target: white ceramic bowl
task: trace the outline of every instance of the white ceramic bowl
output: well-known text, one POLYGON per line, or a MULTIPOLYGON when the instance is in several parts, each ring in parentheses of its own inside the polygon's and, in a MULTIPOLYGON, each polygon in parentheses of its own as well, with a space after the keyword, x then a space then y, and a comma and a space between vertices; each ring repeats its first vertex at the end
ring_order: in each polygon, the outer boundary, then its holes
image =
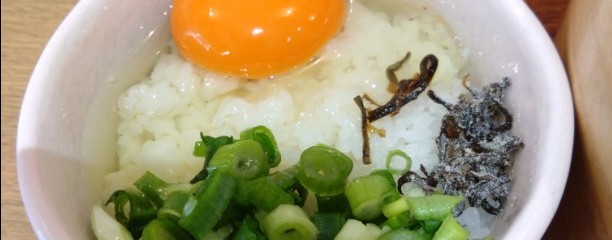
MULTIPOLYGON (((114 104, 120 92, 146 74, 155 57, 155 52, 170 40, 168 21, 171 0, 150 1, 146 0, 101 0, 79 2, 62 24, 46 47, 31 78, 23 104, 18 130, 17 153, 19 183, 26 211, 39 239, 87 239, 93 236, 90 229, 89 215, 92 204, 98 201, 92 193, 101 190, 102 174, 114 168, 115 150, 117 117, 114 111, 114 104), (99 174, 91 174, 90 168, 98 169, 99 174)), ((545 31, 533 14, 521 0, 483 0, 475 4, 470 1, 433 0, 431 5, 442 14, 473 53, 469 63, 472 79, 499 79, 505 75, 514 79, 507 100, 510 111, 515 114, 514 133, 524 138, 526 147, 518 154, 512 174, 514 181, 504 214, 493 223, 493 235, 501 239, 539 239, 544 233, 556 210, 565 186, 570 161, 574 130, 572 102, 566 75, 557 53, 545 31)))

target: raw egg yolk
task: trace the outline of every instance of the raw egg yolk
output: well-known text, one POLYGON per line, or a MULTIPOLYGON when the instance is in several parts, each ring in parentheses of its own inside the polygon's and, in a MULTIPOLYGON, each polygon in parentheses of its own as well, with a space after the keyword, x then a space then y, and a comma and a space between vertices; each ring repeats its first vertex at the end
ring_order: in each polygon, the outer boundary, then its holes
POLYGON ((347 14, 347 0, 175 0, 172 7, 171 22, 172 33, 177 49, 186 59, 204 68, 230 75, 249 78, 264 78, 293 69, 313 59, 332 37, 341 29, 347 14))

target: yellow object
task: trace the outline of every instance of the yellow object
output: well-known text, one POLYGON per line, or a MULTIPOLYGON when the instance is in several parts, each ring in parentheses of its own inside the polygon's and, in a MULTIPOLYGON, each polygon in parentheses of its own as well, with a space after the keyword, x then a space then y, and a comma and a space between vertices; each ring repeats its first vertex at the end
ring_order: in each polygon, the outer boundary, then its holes
POLYGON ((347 2, 343 0, 216 0, 176 0, 173 4, 171 19, 172 34, 177 48, 183 56, 195 64, 208 69, 222 73, 247 78, 263 78, 291 70, 298 66, 307 64, 343 26, 347 13, 347 2))

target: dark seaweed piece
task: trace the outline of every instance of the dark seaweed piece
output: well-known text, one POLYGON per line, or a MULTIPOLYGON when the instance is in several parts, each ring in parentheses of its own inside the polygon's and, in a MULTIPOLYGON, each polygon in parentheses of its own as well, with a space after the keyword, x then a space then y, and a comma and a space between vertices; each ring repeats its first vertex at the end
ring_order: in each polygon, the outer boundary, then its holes
POLYGON ((416 173, 412 171, 408 171, 399 178, 397 184, 397 189, 402 195, 403 193, 401 187, 405 184, 410 182, 415 184, 419 187, 423 189, 427 194, 431 194, 433 193, 435 189, 435 185, 437 184, 437 180, 429 176, 422 177, 420 176, 416 173))
POLYGON ((362 162, 367 165, 371 163, 370 155, 369 142, 368 131, 368 127, 367 112, 364 106, 363 100, 362 100, 361 96, 356 96, 354 99, 360 110, 361 114, 361 120, 362 118, 361 124, 362 128, 361 129, 363 142, 362 145, 362 162))
MULTIPOLYGON (((390 114, 394 115, 398 113, 402 107, 411 101, 415 100, 427 87, 432 80, 438 65, 438 58, 431 54, 424 57, 420 63, 420 73, 416 75, 414 79, 408 79, 398 80, 395 72, 401 68, 404 63, 410 58, 410 51, 405 56, 405 57, 391 65, 386 70, 386 74, 389 81, 389 89, 394 90, 394 94, 388 102, 372 110, 367 110, 364 106, 362 96, 356 96, 354 100, 358 106, 361 112, 362 124, 361 128, 362 130, 363 143, 362 152, 364 165, 370 164, 369 143, 368 130, 372 129, 369 123, 373 122, 390 114)), ((369 99, 366 94, 364 98, 369 99)))
POLYGON ((410 53, 408 52, 404 58, 388 67, 386 71, 387 75, 392 87, 390 88, 396 88, 395 94, 392 97, 387 103, 372 110, 368 111, 367 117, 369 122, 373 122, 390 114, 396 114, 400 112, 401 107, 414 100, 425 90, 431 81, 437 69, 438 60, 434 55, 430 54, 426 56, 421 60, 420 67, 420 72, 416 77, 416 79, 405 79, 398 81, 395 72, 401 68, 401 67, 409 57, 410 53))
MULTIPOLYGON (((436 179, 436 184, 428 184, 424 189, 438 188, 446 194, 457 195, 463 195, 471 206, 480 207, 487 212, 494 215, 501 213, 506 198, 509 193, 511 178, 507 172, 507 168, 512 165, 512 154, 524 146, 521 139, 508 133, 512 126, 512 115, 502 105, 503 93, 510 83, 508 78, 504 78, 499 82, 493 83, 480 90, 474 90, 464 85, 470 93, 460 95, 458 104, 451 104, 441 99, 432 90, 428 91, 428 96, 435 102, 445 107, 450 112, 443 117, 440 134, 436 140, 439 152, 440 163, 431 170, 430 177, 436 179)), ((420 179, 407 177, 419 185, 420 179)), ((410 171, 407 176, 414 175, 410 171)))

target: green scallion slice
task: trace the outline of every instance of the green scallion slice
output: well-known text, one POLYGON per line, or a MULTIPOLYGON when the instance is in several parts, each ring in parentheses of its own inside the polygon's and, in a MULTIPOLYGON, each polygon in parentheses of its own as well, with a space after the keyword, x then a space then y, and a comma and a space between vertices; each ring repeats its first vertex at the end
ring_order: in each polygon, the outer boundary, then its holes
POLYGON ((399 175, 403 174, 407 172, 411 169, 412 165, 412 159, 404 152, 400 150, 393 150, 388 153, 388 154, 386 158, 386 168, 394 174, 398 174, 399 175), (392 165, 394 161, 395 157, 400 157, 405 161, 404 166, 400 168, 394 167, 392 165))
POLYGON ((427 232, 432 234, 436 232, 439 228, 442 223, 442 221, 436 220, 426 220, 422 221, 422 229, 427 232))
POLYGON ((142 238, 141 236, 140 240, 179 240, 192 239, 192 237, 174 222, 166 219, 156 219, 147 224, 143 231, 142 238))
POLYGON ((263 150, 258 142, 251 140, 242 140, 226 145, 219 148, 213 156, 208 165, 209 169, 217 168, 223 171, 229 172, 229 174, 238 179, 251 179, 268 174, 269 168, 267 164, 263 150))
POLYGON ((345 194, 351 207, 353 215, 360 220, 371 220, 379 217, 382 213, 382 208, 386 199, 393 195, 397 195, 397 192, 391 185, 385 177, 378 175, 367 175, 355 179, 346 185, 345 194))
POLYGON ((161 208, 164 203, 164 199, 166 195, 166 188, 169 184, 167 183, 150 172, 146 171, 134 184, 135 187, 143 193, 154 203, 157 208, 161 208))
POLYGON ((335 195, 342 192, 347 179, 352 170, 353 166, 352 160, 347 156, 334 148, 322 145, 318 145, 311 147, 302 152, 299 163, 299 167, 297 177, 300 182, 308 189, 319 195, 335 195))
POLYGON ((210 181, 202 192, 197 198, 197 202, 188 201, 185 205, 183 211, 183 216, 178 222, 181 227, 189 232, 190 234, 198 239, 202 239, 208 232, 210 232, 217 223, 225 210, 229 204, 236 186, 236 180, 229 175, 219 171, 213 171, 207 180, 210 181))
POLYGON ((281 160, 281 154, 274 136, 272 132, 269 128, 260 125, 253 128, 247 129, 240 133, 240 139, 250 139, 255 141, 261 144, 266 157, 269 169, 275 167, 279 165, 281 160))
POLYGON ((284 204, 279 206, 264 217, 262 224, 264 232, 270 240, 312 240, 317 239, 317 229, 313 223, 309 219, 305 212, 300 207, 293 205, 288 205, 284 204))
POLYGON ((99 205, 95 205, 92 209, 91 218, 91 222, 93 231, 98 240, 131 240, 133 239, 130 233, 124 226, 111 216, 99 205))
POLYGON ((203 141, 197 141, 195 144, 193 152, 193 156, 198 157, 206 157, 208 150, 207 146, 206 145, 203 141))
POLYGON ((230 144, 234 141, 232 136, 222 136, 218 137, 206 136, 202 133, 200 133, 201 141, 196 142, 196 146, 194 148, 194 155, 197 156, 205 155, 205 160, 203 168, 194 177, 190 182, 192 184, 206 179, 209 173, 207 167, 208 163, 219 147, 230 144))
POLYGON ((433 240, 466 240, 469 236, 469 232, 462 227, 455 219, 452 215, 448 214, 443 221, 439 228, 433 236, 433 240))
POLYGON ((418 220, 437 220, 441 221, 445 219, 447 215, 451 213, 458 203, 459 203, 463 200, 463 196, 441 195, 434 194, 434 195, 425 196, 421 197, 407 197, 406 200, 410 206, 410 210, 414 217, 418 220))
POLYGON ((318 212, 313 215, 312 221, 318 230, 317 240, 333 240, 334 238, 339 232, 343 226, 346 221, 344 214, 335 212, 328 212, 326 213, 318 212))
POLYGON ((335 240, 369 240, 376 239, 382 234, 382 230, 373 224, 364 224, 358 220, 352 219, 348 219, 338 234, 335 238, 335 240))
POLYGON ((400 198, 390 203, 384 205, 382 209, 384 215, 388 218, 390 218, 403 213, 409 210, 410 208, 405 198, 400 198))
POLYGON ((132 236, 136 239, 140 238, 143 229, 149 222, 156 218, 157 210, 148 198, 141 192, 134 188, 130 188, 125 190, 119 190, 114 192, 106 203, 106 204, 113 203, 115 211, 115 219, 128 229, 132 236), (129 204, 129 214, 125 213, 126 204, 129 204))
POLYGON ((322 196, 315 194, 316 199, 317 203, 318 212, 329 212, 346 213, 350 213, 351 209, 345 194, 340 194, 328 196, 322 196))
POLYGON ((186 204, 190 197, 194 197, 188 193, 183 191, 175 191, 170 193, 167 198, 163 205, 164 206, 158 210, 157 215, 157 219, 167 219, 176 222, 182 217, 184 205, 186 204))
POLYGON ((388 232, 379 237, 378 240, 431 240, 431 236, 423 232, 416 230, 418 231, 411 230, 404 228, 400 228, 388 232))
POLYGON ((267 212, 269 212, 275 209, 282 204, 294 204, 293 196, 280 188, 276 186, 270 181, 266 178, 261 177, 253 180, 247 185, 248 187, 246 195, 251 203, 257 207, 257 208, 267 212))
POLYGON ((290 167, 280 171, 275 172, 267 176, 268 179, 275 185, 285 190, 289 189, 297 183, 298 183, 297 177, 298 167, 297 165, 294 165, 290 167))
POLYGON ((234 240, 264 240, 266 239, 265 235, 261 232, 259 228, 259 224, 251 215, 247 215, 242 221, 239 228, 238 229, 233 235, 231 239, 234 240))
POLYGON ((408 211, 404 212, 404 213, 396 215, 387 219, 383 225, 390 227, 392 229, 396 229, 401 228, 408 227, 411 223, 412 222, 409 214, 408 211))

